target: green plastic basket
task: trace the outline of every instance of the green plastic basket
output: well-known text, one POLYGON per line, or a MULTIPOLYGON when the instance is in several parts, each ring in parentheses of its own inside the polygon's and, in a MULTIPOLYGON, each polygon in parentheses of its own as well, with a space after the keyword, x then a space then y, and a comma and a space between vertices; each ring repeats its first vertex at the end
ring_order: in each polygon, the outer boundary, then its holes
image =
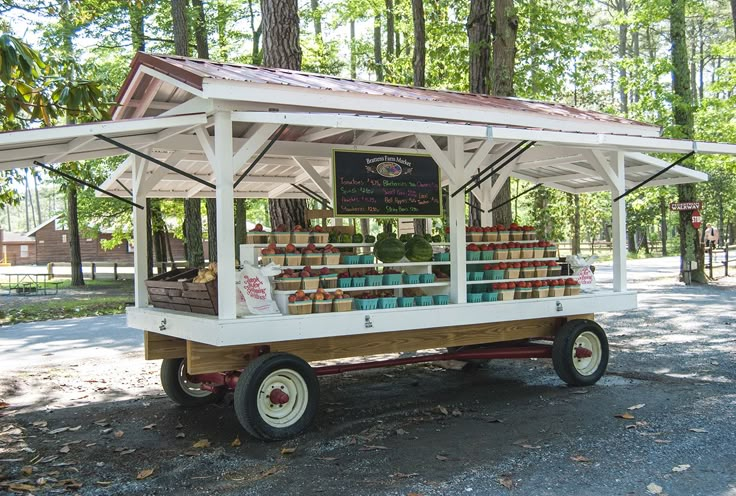
POLYGON ((403 283, 406 284, 419 284, 420 282, 420 274, 404 274, 403 277, 403 283))
POLYGON ((371 299, 354 299, 355 308, 358 310, 373 310, 377 309, 378 301, 376 297, 371 299))
POLYGON ((442 262, 446 262, 450 260, 450 253, 448 252, 444 252, 440 253, 437 253, 433 254, 433 260, 435 261, 442 262))
POLYGON ((429 306, 433 305, 433 300, 432 296, 416 296, 415 299, 416 306, 429 306))
POLYGON ((353 287, 353 278, 339 278, 338 281, 338 287, 341 288, 348 288, 353 287))
POLYGON ((496 292, 485 292, 487 293, 483 293, 483 301, 486 302, 494 302, 498 300, 498 293, 496 292))
POLYGON ((431 298, 433 298, 433 303, 436 305, 447 305, 449 302, 449 295, 435 295, 431 298))
POLYGON ((384 285, 400 285, 402 282, 402 275, 400 274, 385 274, 381 277, 383 278, 382 283, 384 285))
POLYGON ((481 251, 481 260, 486 261, 494 260, 493 259, 494 255, 494 251, 488 250, 484 251, 481 251))
POLYGON ((430 284, 435 282, 435 274, 420 274, 419 277, 419 282, 423 284, 430 284))
POLYGON ((352 286, 353 288, 364 287, 366 286, 366 278, 364 277, 353 277, 352 280, 352 286))
POLYGON ((351 265, 359 264, 360 262, 360 256, 358 255, 343 255, 342 258, 342 264, 351 265))
POLYGON ((375 262, 375 258, 373 254, 361 254, 363 255, 359 255, 359 263, 362 264, 374 264, 375 262))
POLYGON ((467 299, 468 303, 479 303, 483 301, 482 297, 483 293, 470 293, 467 295, 467 299))
POLYGON ((397 299, 398 307, 403 308, 407 308, 414 307, 415 303, 415 298, 413 297, 400 297, 397 299))
POLYGON ((469 261, 479 261, 481 256, 481 252, 479 251, 466 251, 466 260, 469 261))
POLYGON ((383 298, 378 298, 377 307, 379 309, 392 309, 397 307, 397 297, 381 297, 383 298))
POLYGON ((378 274, 380 275, 366 275, 365 278, 365 285, 370 287, 373 286, 381 286, 383 283, 383 275, 378 274))

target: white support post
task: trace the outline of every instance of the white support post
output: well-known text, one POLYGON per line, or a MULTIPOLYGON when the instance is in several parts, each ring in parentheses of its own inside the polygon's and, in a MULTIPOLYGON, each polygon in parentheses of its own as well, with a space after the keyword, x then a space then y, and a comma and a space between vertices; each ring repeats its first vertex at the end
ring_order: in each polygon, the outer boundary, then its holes
MULTIPOLYGON (((626 241, 626 218, 625 197, 612 204, 613 238, 613 288, 614 292, 623 292, 627 290, 626 269, 627 256, 626 241)), ((624 152, 619 151, 611 153, 610 163, 612 167, 613 177, 610 178, 616 182, 611 189, 612 199, 625 192, 624 152)))
MULTIPOLYGON (((465 195, 459 192, 454 198, 450 196, 449 203, 450 251, 451 284, 450 291, 450 303, 467 303, 466 268, 465 195)), ((448 147, 449 155, 454 168, 450 177, 450 194, 462 184, 465 176, 464 143, 462 137, 448 137, 448 147)))
POLYGON ((144 210, 133 207, 134 260, 134 286, 135 308, 145 308, 148 304, 148 297, 145 282, 147 275, 148 268, 147 253, 148 249, 147 242, 147 218, 145 193, 143 193, 144 181, 147 161, 141 158, 135 157, 133 160, 133 201, 138 204, 144 206, 144 210))
POLYGON ((216 161, 213 165, 217 185, 216 192, 217 245, 218 265, 218 319, 236 319, 236 280, 235 263, 233 189, 234 182, 233 159, 233 147, 232 120, 230 111, 217 111, 214 116, 215 130, 215 157, 216 161))

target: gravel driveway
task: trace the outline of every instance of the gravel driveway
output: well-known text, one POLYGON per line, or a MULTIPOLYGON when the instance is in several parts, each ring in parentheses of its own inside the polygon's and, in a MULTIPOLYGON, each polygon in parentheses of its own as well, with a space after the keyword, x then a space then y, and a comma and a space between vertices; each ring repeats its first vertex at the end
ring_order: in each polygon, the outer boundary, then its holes
MULTIPOLYGON (((304 436, 286 443, 265 443, 251 439, 240 427, 228 402, 196 410, 177 408, 162 395, 158 383, 158 363, 144 361, 134 341, 115 354, 60 365, 63 356, 31 361, 11 372, 6 368, 0 398, 9 404, 0 414, 0 480, 38 494, 67 489, 83 494, 125 495, 176 494, 258 495, 271 493, 290 495, 457 495, 461 494, 574 495, 736 495, 736 381, 735 280, 708 287, 685 287, 659 271, 630 283, 640 294, 639 310, 601 315, 598 320, 608 332, 613 351, 608 374, 596 386, 580 390, 563 386, 546 360, 499 361, 474 372, 447 370, 430 364, 374 370, 322 378, 322 400, 316 426, 304 436)), ((0 333, 0 348, 8 333, 0 333)))

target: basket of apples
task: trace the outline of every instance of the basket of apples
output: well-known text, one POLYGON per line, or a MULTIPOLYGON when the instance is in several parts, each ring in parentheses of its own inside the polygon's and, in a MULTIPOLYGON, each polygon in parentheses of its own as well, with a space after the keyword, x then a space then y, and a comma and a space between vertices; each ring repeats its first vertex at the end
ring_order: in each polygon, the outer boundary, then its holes
POLYGON ((402 282, 402 276, 401 272, 393 269, 385 268, 382 273, 382 285, 400 285, 402 282))
POLYGON ((332 295, 324 290, 323 288, 318 288, 316 292, 311 296, 313 304, 313 313, 327 313, 332 311, 332 295))
POLYGON ((535 257, 534 244, 535 243, 523 243, 525 244, 521 244, 521 250, 520 257, 524 259, 530 259, 535 257))
POLYGON ((365 272, 366 286, 381 286, 383 283, 383 275, 379 273, 376 269, 370 269, 365 272))
POLYGON ((546 281, 535 280, 537 281, 532 281, 532 298, 544 298, 548 297, 549 293, 549 287, 546 281))
POLYGON ((269 233, 265 232, 262 224, 259 223, 254 226, 254 228, 246 234, 246 242, 250 244, 263 244, 268 243, 268 239, 269 233))
POLYGON ((345 294, 341 289, 337 289, 333 294, 333 299, 332 303, 334 312, 343 312, 352 310, 353 300, 350 296, 345 294))
POLYGON ((312 313, 312 300, 307 296, 303 290, 299 290, 288 297, 288 310, 290 315, 303 315, 312 313))
POLYGON ((494 259, 495 253, 495 246, 493 242, 488 244, 484 244, 480 246, 481 254, 481 260, 485 261, 489 261, 494 259))
POLYGON ((261 250, 261 264, 266 265, 270 263, 273 263, 277 265, 283 265, 285 261, 285 254, 283 249, 277 247, 275 243, 271 243, 265 248, 261 250))
POLYGON ((506 263, 506 267, 507 265, 505 277, 507 279, 515 279, 519 278, 521 269, 521 262, 506 263))
POLYGON ((535 227, 530 225, 527 225, 522 227, 523 235, 523 239, 526 240, 536 240, 536 232, 535 227))
POLYGON ((319 274, 314 271, 310 266, 306 266, 300 271, 299 275, 302 281, 302 289, 307 290, 315 290, 319 288, 319 283, 320 281, 319 274))
POLYGON ((326 267, 322 267, 319 272, 320 283, 320 287, 330 289, 337 288, 338 282, 338 274, 330 272, 330 269, 326 267))
POLYGON ((578 281, 572 278, 567 278, 565 281, 565 287, 564 296, 572 296, 579 295, 581 290, 578 281))
POLYGON ((547 276, 550 277, 556 277, 561 275, 562 268, 558 263, 557 261, 552 260, 546 262, 547 268, 547 276))
POLYGON ((507 243, 501 243, 494 246, 494 260, 505 260, 509 258, 509 251, 507 243))
POLYGON ((521 249, 521 244, 513 241, 508 243, 508 259, 517 259, 517 260, 522 258, 521 249))
POLYGON ((515 299, 527 299, 531 298, 532 290, 532 286, 530 281, 521 281, 516 284, 516 290, 515 299))
POLYGON ((565 288, 564 279, 556 279, 548 281, 549 287, 549 297, 559 297, 564 296, 565 288))
POLYGON ((530 263, 534 266, 535 272, 535 277, 547 277, 548 271, 548 267, 546 262, 536 261, 534 261, 530 263))
POLYGON ((377 309, 378 299, 376 295, 370 292, 366 292, 354 297, 355 305, 358 310, 373 310, 377 309))
POLYGON ((466 226, 466 237, 467 241, 478 242, 482 241, 484 236, 483 231, 481 227, 473 226, 466 226))
POLYGON ((545 257, 546 251, 546 245, 549 243, 545 241, 540 241, 532 245, 534 250, 533 257, 536 258, 541 258, 545 257))
POLYGON ((322 263, 325 265, 336 265, 340 263, 340 249, 336 248, 331 244, 327 244, 324 248, 322 254, 322 263))
POLYGON ((292 242, 298 244, 304 244, 309 242, 310 238, 310 233, 301 226, 301 225, 296 224, 293 231, 291 234, 292 242))
POLYGON ((535 268, 532 264, 534 262, 524 261, 520 262, 521 268, 521 272, 520 276, 523 278, 533 278, 535 275, 535 268))
POLYGON ((294 244, 290 243, 284 248, 285 254, 285 265, 290 266, 296 266, 301 265, 302 259, 302 255, 298 249, 294 244))
POLYGON ((524 236, 522 227, 516 223, 511 223, 509 230, 510 230, 510 239, 513 241, 519 241, 523 240, 523 236, 524 236))
POLYGON ((546 241, 545 244, 545 257, 556 257, 558 256, 557 251, 557 246, 554 244, 550 242, 546 241))
POLYGON ((504 279, 505 270, 506 264, 503 264, 504 267, 501 267, 502 264, 487 264, 483 266, 484 272, 484 280, 499 280, 504 279))
POLYGON ((288 244, 291 240, 291 234, 288 228, 285 224, 279 224, 276 228, 271 234, 271 239, 273 243, 282 244, 288 244))
POLYGON ((491 226, 487 226, 482 228, 483 230, 483 241, 488 242, 494 242, 498 240, 497 228, 491 226))
POLYGON ((480 247, 474 243, 470 243, 466 248, 466 261, 479 261, 481 256, 480 247))
POLYGON ((499 224, 495 226, 498 234, 497 235, 497 240, 501 242, 508 242, 510 239, 510 232, 506 227, 506 226, 502 224, 499 224))
POLYGON ((311 238, 311 242, 321 244, 328 243, 329 233, 325 232, 323 227, 319 225, 315 225, 312 229, 310 233, 311 238))
POLYGON ((307 265, 318 265, 322 263, 323 254, 318 250, 314 244, 311 243, 301 250, 302 254, 302 264, 306 266, 307 265))
POLYGON ((497 301, 508 301, 513 300, 515 296, 515 292, 516 284, 513 282, 506 283, 496 283, 492 284, 492 288, 494 292, 498 293, 497 301))
POLYGON ((275 277, 276 290, 290 291, 294 291, 300 289, 302 281, 301 276, 292 269, 285 269, 281 274, 275 277))

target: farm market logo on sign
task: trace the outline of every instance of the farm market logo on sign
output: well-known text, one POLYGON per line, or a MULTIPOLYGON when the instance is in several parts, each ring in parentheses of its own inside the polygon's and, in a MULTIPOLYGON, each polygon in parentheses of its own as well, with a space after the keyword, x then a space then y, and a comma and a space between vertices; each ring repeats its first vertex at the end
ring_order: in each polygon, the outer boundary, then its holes
POLYGON ((370 173, 376 173, 387 178, 395 178, 403 174, 406 175, 411 175, 414 170, 410 161, 401 157, 391 156, 380 157, 366 158, 366 171, 370 173))

